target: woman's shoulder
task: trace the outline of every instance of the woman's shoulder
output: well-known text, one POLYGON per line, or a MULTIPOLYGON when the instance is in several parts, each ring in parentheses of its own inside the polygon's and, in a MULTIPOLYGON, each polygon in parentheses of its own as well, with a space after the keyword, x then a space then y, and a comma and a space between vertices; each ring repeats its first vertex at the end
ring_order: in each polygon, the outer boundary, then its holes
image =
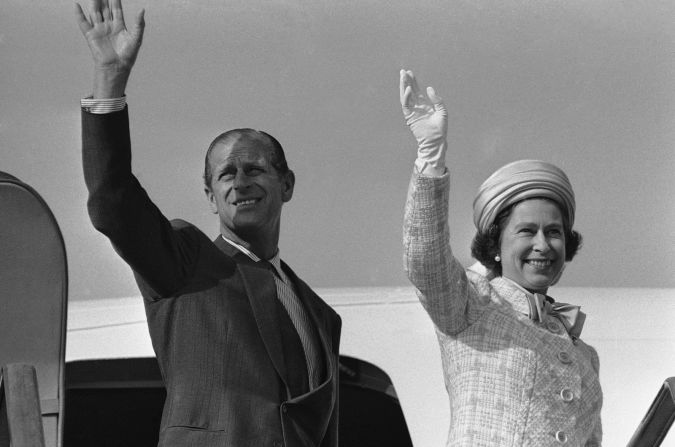
POLYGON ((477 262, 464 270, 469 282, 476 292, 476 299, 480 304, 485 305, 492 303, 500 304, 502 300, 498 293, 491 284, 491 281, 494 277, 491 271, 487 270, 481 263, 477 262))

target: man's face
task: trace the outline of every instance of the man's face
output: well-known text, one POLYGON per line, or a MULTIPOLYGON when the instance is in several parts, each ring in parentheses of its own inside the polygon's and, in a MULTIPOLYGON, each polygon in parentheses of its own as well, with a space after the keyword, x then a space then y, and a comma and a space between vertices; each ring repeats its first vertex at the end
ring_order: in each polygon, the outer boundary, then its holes
POLYGON ((271 163, 272 148, 268 139, 263 136, 257 139, 241 135, 238 139, 219 144, 214 147, 209 158, 212 175, 210 189, 205 190, 213 212, 219 214, 221 233, 227 237, 249 241, 262 237, 278 237, 282 204, 290 200, 293 192, 294 177, 291 171, 281 177, 271 163))

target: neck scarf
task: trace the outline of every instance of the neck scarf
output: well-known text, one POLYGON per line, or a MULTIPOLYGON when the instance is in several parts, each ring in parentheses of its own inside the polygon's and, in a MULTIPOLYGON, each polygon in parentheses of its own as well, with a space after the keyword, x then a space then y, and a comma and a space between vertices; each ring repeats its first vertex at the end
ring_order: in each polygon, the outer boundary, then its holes
POLYGON ((541 323, 545 321, 547 315, 556 318, 561 322, 572 339, 575 340, 579 338, 585 321, 586 315, 580 311, 580 306, 557 302, 552 298, 542 294, 536 293, 526 293, 530 306, 530 318, 541 323))
MULTIPOLYGON (((562 323, 570 337, 574 340, 579 338, 586 318, 586 314, 580 310, 580 306, 555 301, 552 297, 538 293, 532 293, 511 279, 501 276, 498 280, 507 287, 518 290, 526 297, 529 308, 529 318, 534 321, 540 323, 545 323, 548 316, 558 319, 562 323)), ((520 310, 525 314, 524 309, 520 306, 520 310)))

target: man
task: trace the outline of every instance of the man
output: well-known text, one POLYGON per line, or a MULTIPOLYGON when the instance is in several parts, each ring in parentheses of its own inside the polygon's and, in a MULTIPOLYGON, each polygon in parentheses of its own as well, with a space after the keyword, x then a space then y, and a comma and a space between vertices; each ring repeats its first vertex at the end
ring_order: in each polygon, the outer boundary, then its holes
POLYGON ((82 100, 84 177, 89 191, 88 209, 94 226, 108 237, 119 254, 131 266, 144 299, 151 338, 167 390, 159 438, 160 446, 337 446, 339 316, 278 258, 281 206, 292 198, 295 177, 288 168, 280 144, 269 134, 249 129, 237 129, 218 136, 207 151, 205 166, 205 190, 212 210, 219 215, 221 235, 213 242, 192 224, 180 220, 168 221, 154 205, 131 172, 131 153, 125 87, 141 45, 144 28, 143 10, 137 16, 132 27, 127 31, 120 0, 93 0, 87 18, 80 6, 76 4, 76 18, 91 50, 95 67, 93 97, 82 100))

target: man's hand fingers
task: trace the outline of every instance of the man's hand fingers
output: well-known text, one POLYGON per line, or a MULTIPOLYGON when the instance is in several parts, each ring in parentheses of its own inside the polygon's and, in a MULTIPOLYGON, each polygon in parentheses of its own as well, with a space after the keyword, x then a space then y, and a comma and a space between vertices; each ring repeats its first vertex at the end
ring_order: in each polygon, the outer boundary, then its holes
POLYGON ((103 21, 111 21, 112 19, 112 14, 109 6, 109 2, 106 0, 102 0, 101 7, 103 21))
POLYGON ((141 43, 144 31, 145 25, 144 14, 146 10, 142 9, 135 18, 133 28, 131 32, 135 37, 139 45, 141 43))
POLYGON ((121 0, 111 0, 110 4, 110 8, 112 13, 112 17, 113 21, 120 22, 123 27, 124 25, 124 18, 123 9, 121 4, 121 0))
POLYGON ((93 27, 85 15, 80 4, 75 2, 75 10, 76 20, 80 29, 83 34, 85 34, 93 27))
POLYGON ((102 12, 102 0, 91 0, 89 10, 89 15, 90 21, 93 25, 97 23, 101 23, 103 21, 102 12))

